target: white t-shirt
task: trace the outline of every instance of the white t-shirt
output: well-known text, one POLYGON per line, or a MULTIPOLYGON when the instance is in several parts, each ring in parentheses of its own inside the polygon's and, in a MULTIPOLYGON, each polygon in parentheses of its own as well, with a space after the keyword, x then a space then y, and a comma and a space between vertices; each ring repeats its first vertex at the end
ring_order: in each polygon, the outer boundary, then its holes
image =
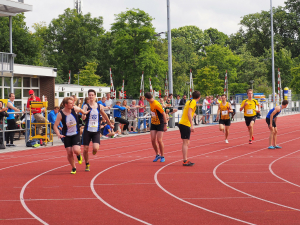
POLYGON ((205 98, 203 101, 202 110, 207 110, 207 104, 209 104, 209 103, 205 98))
MULTIPOLYGON (((110 99, 105 101, 106 107, 112 107, 113 101, 114 100, 110 99)), ((110 114, 110 110, 105 110, 106 115, 107 114, 110 114)))
POLYGON ((236 109, 235 108, 234 100, 230 100, 230 102, 232 109, 236 109))

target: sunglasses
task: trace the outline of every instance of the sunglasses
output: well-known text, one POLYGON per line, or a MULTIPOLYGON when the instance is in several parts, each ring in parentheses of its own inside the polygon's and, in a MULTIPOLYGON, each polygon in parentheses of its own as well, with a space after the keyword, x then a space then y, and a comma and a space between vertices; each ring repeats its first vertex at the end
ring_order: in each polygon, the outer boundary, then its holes
POLYGON ((29 94, 32 95, 34 94, 29 94))

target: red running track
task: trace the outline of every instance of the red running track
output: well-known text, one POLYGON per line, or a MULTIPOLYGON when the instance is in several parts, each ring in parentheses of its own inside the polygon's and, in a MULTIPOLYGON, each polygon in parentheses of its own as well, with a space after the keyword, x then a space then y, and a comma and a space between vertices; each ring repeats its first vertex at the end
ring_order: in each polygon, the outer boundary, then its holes
POLYGON ((192 167, 182 167, 181 141, 179 131, 165 132, 164 137, 166 163, 153 162, 154 152, 151 146, 149 134, 125 138, 105 140, 101 144, 101 149, 96 156, 90 156, 91 171, 86 173, 84 164, 77 166, 77 175, 70 175, 71 168, 67 161, 63 146, 0 154, 0 175, 1 179, 0 202, 0 224, 193 224, 300 224, 300 179, 299 175, 300 141, 300 129, 297 123, 300 118, 300 114, 278 118, 278 143, 284 148, 277 150, 267 150, 269 133, 265 120, 257 120, 255 127, 255 140, 252 145, 248 145, 248 133, 244 123, 233 123, 230 129, 229 144, 225 144, 223 133, 219 132, 217 126, 197 128, 192 135, 189 150, 189 159, 196 164, 192 167))

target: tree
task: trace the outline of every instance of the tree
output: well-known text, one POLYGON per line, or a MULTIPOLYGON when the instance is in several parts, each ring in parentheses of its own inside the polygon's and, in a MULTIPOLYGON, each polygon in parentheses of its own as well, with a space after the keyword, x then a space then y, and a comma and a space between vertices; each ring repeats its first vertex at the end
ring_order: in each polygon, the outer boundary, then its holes
POLYGON ((210 28, 204 31, 204 35, 209 37, 209 40, 207 44, 205 45, 213 45, 215 44, 220 45, 226 47, 228 45, 229 41, 229 37, 225 34, 223 32, 217 31, 219 30, 212 28, 210 28))
MULTIPOLYGON (((131 9, 116 15, 115 23, 112 24, 111 31, 111 35, 113 36, 112 49, 112 53, 115 64, 114 81, 117 87, 121 87, 122 81, 123 79, 125 82, 125 87, 127 94, 135 97, 139 94, 140 78, 143 70, 145 75, 145 81, 148 81, 150 76, 153 80, 153 84, 155 89, 163 87, 163 82, 167 68, 167 63, 159 58, 159 56, 155 51, 152 41, 154 39, 155 30, 152 24, 153 18, 143 11, 138 9, 131 9)), ((145 89, 148 89, 148 82, 145 82, 145 89)))
MULTIPOLYGON (((88 86, 106 86, 106 84, 101 84, 100 81, 101 77, 100 76, 95 74, 98 64, 95 62, 90 63, 88 62, 86 66, 82 69, 80 70, 79 79, 79 85, 88 86)), ((78 74, 75 75, 76 81, 78 78, 78 74)))
POLYGON ((296 94, 300 94, 300 67, 295 67, 291 69, 291 71, 293 78, 291 82, 291 88, 296 94))
MULTIPOLYGON (((13 46, 13 52, 17 55, 15 59, 15 63, 31 65, 39 65, 40 51, 41 44, 40 40, 35 38, 35 36, 31 34, 27 26, 26 26, 24 13, 20 13, 12 18, 12 24, 13 46)), ((0 52, 10 52, 9 37, 9 17, 0 17, 0 52)))
POLYGON ((235 82, 237 77, 237 69, 240 62, 240 58, 232 52, 229 48, 214 44, 209 46, 205 47, 206 55, 206 57, 201 59, 199 65, 200 68, 208 66, 216 66, 219 75, 219 79, 224 80, 226 71, 227 69, 228 73, 229 83, 231 82, 235 82))
POLYGON ((84 67, 87 62, 97 61, 98 51, 101 36, 105 32, 102 26, 103 22, 102 17, 92 18, 90 13, 84 15, 76 13, 76 10, 72 10, 68 8, 57 19, 53 19, 49 25, 44 39, 48 54, 47 59, 50 65, 58 68, 58 76, 63 80, 68 81, 68 73, 70 69, 72 73, 72 80, 75 80, 73 75, 78 73, 79 69, 84 67))
POLYGON ((220 94, 224 91, 222 86, 224 82, 221 80, 219 78, 218 68, 215 66, 207 66, 203 68, 198 70, 194 80, 195 89, 201 91, 199 92, 204 96, 215 94, 220 94))

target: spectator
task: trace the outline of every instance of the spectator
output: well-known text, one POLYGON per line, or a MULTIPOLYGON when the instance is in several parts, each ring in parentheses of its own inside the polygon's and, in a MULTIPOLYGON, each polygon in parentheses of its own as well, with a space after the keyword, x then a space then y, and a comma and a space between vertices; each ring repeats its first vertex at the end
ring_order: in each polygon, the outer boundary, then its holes
MULTIPOLYGON (((57 106, 56 106, 55 105, 54 110, 50 111, 50 113, 48 115, 48 120, 50 124, 51 122, 51 127, 53 131, 53 127, 57 117, 57 115, 59 111, 59 107, 57 106)), ((59 130, 62 131, 62 123, 61 121, 58 127, 59 130)))
POLYGON ((232 98, 234 97, 230 97, 230 101, 229 101, 231 105, 233 112, 231 113, 232 117, 231 115, 232 118, 230 119, 234 121, 234 117, 236 112, 235 108, 236 104, 236 101, 232 98))
POLYGON ((101 123, 100 126, 100 137, 102 137, 104 129, 107 124, 105 119, 102 117, 101 123))
POLYGON ((73 97, 74 101, 74 105, 77 106, 79 106, 79 100, 76 95, 72 95, 71 97, 73 97))
POLYGON ((206 97, 203 101, 202 108, 202 113, 203 115, 200 121, 202 121, 203 124, 206 123, 210 122, 206 120, 207 110, 207 106, 211 104, 208 102, 208 98, 209 98, 207 95, 206 97))
MULTIPOLYGON (((103 135, 107 137, 111 137, 113 138, 117 136, 118 135, 118 131, 116 132, 114 132, 113 127, 112 127, 107 124, 104 129, 103 131, 103 135)), ((112 120, 114 119, 110 120, 112 126, 114 126, 114 120, 112 120)))
POLYGON ((112 107, 117 109, 114 110, 114 113, 115 121, 120 123, 121 124, 125 124, 125 126, 124 126, 122 131, 121 129, 122 134, 128 135, 129 133, 125 130, 127 130, 129 124, 128 120, 124 119, 121 118, 121 111, 127 110, 126 109, 126 107, 119 106, 122 104, 120 103, 122 102, 118 101, 115 103, 117 104, 112 107))
MULTIPOLYGON (((33 115, 36 122, 37 123, 45 123, 46 121, 44 117, 43 117, 41 113, 41 109, 39 108, 31 108, 31 111, 33 115)), ((27 108, 29 111, 30 107, 30 102, 41 102, 40 98, 36 96, 33 90, 29 90, 29 93, 30 97, 27 102, 27 108)), ((37 129, 36 134, 41 134, 42 130, 42 124, 37 124, 37 129)))
POLYGON ((176 98, 175 103, 175 107, 177 110, 180 103, 180 95, 177 95, 176 98))
MULTIPOLYGON (((180 101, 179 104, 180 106, 184 106, 186 103, 186 95, 183 95, 183 97, 180 101)), ((178 110, 182 110, 183 107, 179 107, 178 110)))
POLYGON ((5 107, 4 109, 3 107, 3 103, 4 102, 0 101, 0 131, 1 129, 0 138, 0 144, 3 144, 3 131, 2 133, 3 129, 3 119, 4 117, 8 117, 9 116, 6 111, 9 109, 5 107))
POLYGON ((209 121, 210 117, 211 111, 212 97, 210 96, 209 95, 207 100, 209 104, 208 106, 207 104, 207 108, 206 121, 209 121))
POLYGON ((137 120, 137 108, 140 108, 138 107, 140 106, 136 105, 136 101, 134 100, 133 99, 130 106, 130 110, 128 112, 128 118, 129 124, 128 129, 129 127, 129 133, 131 130, 131 125, 133 125, 133 132, 136 132, 137 120))
POLYGON ((100 97, 100 100, 96 103, 103 105, 104 106, 104 110, 110 110, 110 107, 107 107, 105 101, 106 103, 106 97, 102 97, 102 100, 100 97))
MULTIPOLYGON (((7 108, 8 108, 7 112, 10 113, 8 112, 12 113, 16 111, 18 112, 21 111, 14 106, 15 95, 14 93, 10 93, 9 96, 9 100, 7 104, 7 108)), ((7 118, 7 130, 14 130, 16 129, 16 125, 15 116, 14 114, 9 114, 9 116, 7 118)), ((15 147, 14 143, 13 145, 14 137, 14 132, 7 132, 5 135, 6 142, 6 146, 10 146, 15 147)))
MULTIPOLYGON (((139 104, 139 117, 144 117, 146 106, 144 104, 145 97, 144 96, 140 96, 138 106, 139 104)), ((140 125, 143 120, 143 129, 145 133, 147 131, 146 120, 146 119, 138 119, 138 130, 140 133, 140 125)))
MULTIPOLYGON (((41 110, 42 115, 45 117, 45 108, 44 106, 41 110)), ((49 101, 47 100, 47 96, 44 96, 44 102, 45 102, 49 101)))
MULTIPOLYGON (((122 105, 122 107, 124 107, 128 110, 121 110, 121 118, 126 120, 126 118, 127 120, 126 115, 127 117, 126 112, 127 114, 130 109, 130 106, 127 105, 127 101, 125 100, 123 100, 122 105)), ((124 126, 124 124, 121 125, 121 130, 123 130, 124 126)), ((128 127, 127 128, 128 130, 128 127)))
POLYGON ((109 107, 109 109, 105 110, 106 115, 107 113, 108 118, 110 118, 110 114, 111 114, 110 108, 111 108, 113 104, 113 100, 111 98, 110 93, 107 93, 106 96, 106 102, 105 100, 106 107, 109 107))

